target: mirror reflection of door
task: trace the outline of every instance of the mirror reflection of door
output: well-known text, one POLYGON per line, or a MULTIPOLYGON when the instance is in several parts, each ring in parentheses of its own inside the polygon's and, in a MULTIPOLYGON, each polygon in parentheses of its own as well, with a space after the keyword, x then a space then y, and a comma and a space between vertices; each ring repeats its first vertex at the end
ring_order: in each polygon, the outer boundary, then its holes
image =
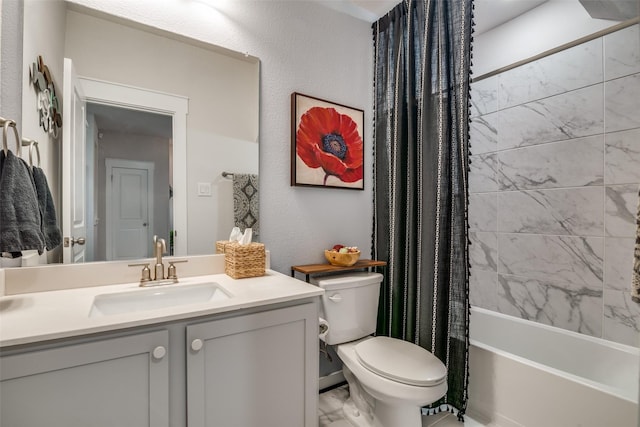
POLYGON ((87 188, 87 211, 89 222, 87 229, 87 261, 102 261, 145 258, 152 256, 152 235, 170 236, 173 220, 171 215, 172 191, 171 165, 172 159, 172 116, 95 103, 87 103, 87 188))
POLYGON ((105 195, 106 219, 106 247, 107 260, 118 260, 150 257, 152 253, 152 242, 154 194, 153 190, 154 176, 154 163, 106 158, 106 191, 105 195))
POLYGON ((62 185, 68 191, 63 191, 63 204, 66 208, 62 209, 62 227, 64 235, 63 256, 64 263, 75 263, 87 261, 86 241, 87 219, 85 196, 86 177, 84 171, 86 140, 85 128, 86 118, 86 106, 83 86, 76 72, 73 62, 65 57, 64 62, 63 82, 63 99, 67 100, 63 105, 63 129, 67 130, 62 133, 63 138, 62 151, 62 185))

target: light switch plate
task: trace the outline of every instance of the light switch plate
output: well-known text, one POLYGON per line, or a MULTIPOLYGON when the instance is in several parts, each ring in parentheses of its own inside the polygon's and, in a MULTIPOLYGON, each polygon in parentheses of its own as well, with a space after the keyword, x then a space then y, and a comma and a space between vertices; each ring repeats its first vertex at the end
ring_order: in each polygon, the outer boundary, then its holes
POLYGON ((211 197, 211 183, 205 182, 199 182, 201 183, 197 183, 197 195, 200 197, 211 197))

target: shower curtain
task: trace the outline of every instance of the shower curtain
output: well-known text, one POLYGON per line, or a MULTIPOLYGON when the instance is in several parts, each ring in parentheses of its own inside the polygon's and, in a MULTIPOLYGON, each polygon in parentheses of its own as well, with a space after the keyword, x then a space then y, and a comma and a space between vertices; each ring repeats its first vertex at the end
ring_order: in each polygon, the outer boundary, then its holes
POLYGON ((413 342, 432 352, 446 364, 448 371, 448 394, 422 412, 431 413, 449 409, 461 419, 466 409, 468 373, 468 326, 469 316, 468 283, 469 274, 467 209, 468 191, 468 114, 473 0, 405 0, 373 25, 375 56, 374 84, 375 98, 374 125, 374 213, 373 248, 375 258, 388 261, 387 276, 381 292, 378 321, 378 334, 391 336, 413 342))

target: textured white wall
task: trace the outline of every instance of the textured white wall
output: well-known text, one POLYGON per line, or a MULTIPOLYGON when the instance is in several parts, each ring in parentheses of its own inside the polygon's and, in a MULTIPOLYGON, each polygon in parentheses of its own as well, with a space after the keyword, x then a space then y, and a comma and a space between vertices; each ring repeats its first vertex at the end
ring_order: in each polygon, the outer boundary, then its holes
POLYGON ((359 246, 365 258, 370 255, 372 220, 371 172, 372 158, 372 76, 373 50, 370 24, 307 1, 228 1, 164 0, 161 7, 157 1, 97 0, 72 0, 77 4, 259 57, 261 61, 260 115, 261 237, 271 252, 271 266, 277 271, 288 272, 290 265, 323 261, 323 249, 338 243, 359 246), (365 191, 290 187, 290 94, 296 91, 365 110, 365 191))
POLYGON ((21 123, 21 96, 22 90, 21 83, 22 51, 22 28, 23 4, 21 0, 10 1, 0 1, 0 73, 1 77, 0 82, 0 116, 6 118, 15 120, 18 124, 21 123))
MULTIPOLYGON (((21 72, 22 95, 21 136, 38 141, 41 158, 41 166, 47 176, 48 182, 57 211, 59 221, 61 217, 60 202, 62 196, 60 191, 61 181, 60 158, 62 137, 54 138, 39 125, 38 95, 29 77, 28 69, 38 56, 42 56, 44 64, 49 68, 56 89, 56 93, 59 98, 63 96, 62 92, 64 39, 64 29, 66 12, 64 2, 60 0, 51 1, 27 0, 24 3, 24 27, 21 72)), ((22 157, 27 159, 28 155, 24 149, 22 157)))

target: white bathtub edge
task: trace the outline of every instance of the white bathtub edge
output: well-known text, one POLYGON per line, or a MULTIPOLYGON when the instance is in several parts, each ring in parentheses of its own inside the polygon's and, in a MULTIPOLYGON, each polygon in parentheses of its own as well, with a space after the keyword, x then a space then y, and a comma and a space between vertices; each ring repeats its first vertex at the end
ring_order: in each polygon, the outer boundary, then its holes
MULTIPOLYGON (((469 342, 473 345, 499 355, 567 379, 632 403, 638 404, 638 389, 628 390, 606 384, 572 373, 561 370, 547 364, 524 357, 486 343, 473 338, 473 334, 471 334, 469 342)), ((628 354, 640 362, 640 349, 638 348, 602 339, 544 324, 507 315, 478 307, 471 307, 471 316, 476 312, 481 315, 500 319, 501 321, 519 324, 527 328, 536 328, 555 335, 560 335, 587 342, 600 347, 605 346, 619 352, 628 354)))
POLYGON ((527 324, 534 323, 536 327, 550 332, 557 333, 558 331, 569 336, 594 343, 600 344, 603 340, 607 342, 607 345, 618 350, 636 355, 640 354, 640 348, 603 339, 557 327, 509 315, 483 308, 474 306, 470 307, 471 316, 475 312, 497 317, 505 320, 523 324, 527 324))
POLYGON ((635 404, 637 403, 637 399, 635 399, 631 396, 627 395, 619 389, 595 382, 573 374, 558 370, 554 368, 513 354, 476 341, 477 340, 470 340, 470 344, 477 347, 499 355, 503 357, 509 358, 521 363, 550 373, 594 389, 635 404))
POLYGON ((470 346, 469 397, 467 411, 471 416, 489 420, 488 426, 511 427, 565 427, 569 426, 598 427, 608 426, 627 427, 635 426, 638 418, 638 405, 617 397, 538 368, 528 363, 524 364, 509 356, 504 356, 478 346, 470 346))

